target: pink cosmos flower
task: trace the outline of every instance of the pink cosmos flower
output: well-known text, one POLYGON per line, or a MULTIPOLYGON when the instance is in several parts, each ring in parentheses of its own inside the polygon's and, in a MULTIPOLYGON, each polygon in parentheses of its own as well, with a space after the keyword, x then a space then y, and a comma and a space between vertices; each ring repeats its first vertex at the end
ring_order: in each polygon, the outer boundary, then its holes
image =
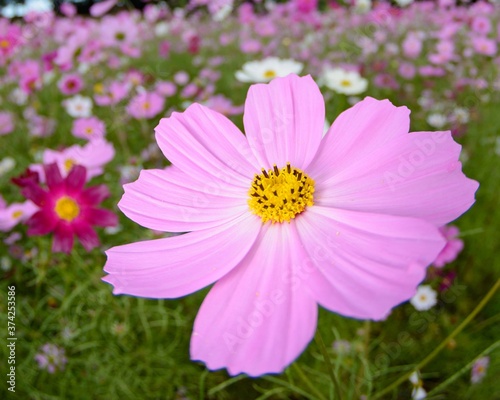
POLYGON ((107 251, 104 280, 114 285, 114 293, 153 298, 178 298, 215 283, 203 303, 196 318, 191 343, 191 359, 203 361, 209 369, 227 368, 230 374, 245 373, 252 376, 280 372, 302 352, 315 334, 318 305, 349 317, 380 320, 387 317, 393 307, 413 297, 429 266, 446 244, 438 228, 459 216, 473 204, 478 183, 465 177, 458 160, 460 148, 448 132, 416 132, 409 134, 409 109, 368 97, 340 115, 323 138, 325 116, 323 96, 310 76, 289 75, 266 84, 251 85, 246 99, 244 116, 245 136, 227 118, 199 104, 193 104, 186 111, 161 120, 156 129, 157 144, 173 165, 164 170, 143 170, 136 182, 126 185, 119 207, 130 218, 149 229, 188 234, 114 247, 107 251))
POLYGON ((23 203, 13 203, 6 207, 7 208, 0 209, 0 231, 8 232, 15 226, 19 223, 27 220, 37 211, 37 207, 29 200, 23 203))
POLYGON ((478 383, 483 380, 487 372, 488 367, 489 365, 490 359, 487 355, 476 360, 473 365, 471 371, 471 383, 475 384, 478 383))
MULTIPOLYGON (((102 174, 104 165, 113 159, 115 152, 113 144, 104 140, 96 138, 83 146, 75 145, 69 147, 61 151, 46 149, 43 154, 43 164, 57 163, 61 173, 65 178, 75 164, 81 165, 86 168, 86 172, 87 180, 102 174)), ((41 182, 45 182, 45 177, 43 165, 38 164, 34 164, 29 167, 38 173, 41 182)))
POLYGON ((106 128, 103 121, 96 117, 90 117, 88 118, 81 118, 74 120, 72 130, 72 134, 76 137, 82 138, 88 140, 103 139, 106 132, 106 128))
POLYGON ((0 136, 5 135, 10 133, 14 130, 14 126, 13 115, 11 112, 5 111, 0 111, 0 136))
POLYGON ((152 118, 156 116, 163 110, 164 106, 164 98, 154 92, 142 92, 133 97, 130 102, 127 106, 127 111, 133 118, 138 119, 148 119, 152 118))
POLYGON ((58 87, 62 94, 67 95, 73 95, 78 93, 82 90, 83 86, 83 81, 79 74, 69 74, 62 77, 58 82, 58 87))
POLYGON ((64 348, 61 348, 53 344, 47 343, 41 347, 40 352, 35 355, 35 361, 39 364, 40 369, 44 369, 52 374, 58 371, 63 371, 68 360, 67 359, 64 348))
POLYGON ((464 244, 462 240, 458 238, 459 233, 459 229, 455 226, 444 226, 439 229, 441 233, 446 240, 446 244, 434 261, 433 265, 440 268, 444 266, 444 265, 453 261, 457 258, 458 254, 463 250, 464 244))
POLYGON ((94 95, 94 99, 97 105, 101 106, 114 105, 118 103, 126 97, 130 91, 131 85, 129 82, 124 82, 114 81, 106 88, 99 89, 99 91, 94 95))
POLYGON ((496 42, 492 39, 485 37, 479 36, 481 37, 474 37, 472 40, 472 45, 476 53, 489 56, 494 56, 497 52, 497 46, 496 42))
POLYGON ((73 247, 74 235, 78 237, 84 248, 89 251, 100 244, 99 239, 92 226, 108 227, 117 225, 117 216, 110 211, 97 208, 102 201, 110 195, 106 185, 95 186, 84 189, 86 178, 86 171, 84 167, 76 165, 72 168, 67 177, 63 178, 56 163, 44 166, 47 187, 47 191, 33 181, 26 181, 21 193, 38 206, 38 211, 27 220, 28 230, 28 235, 45 235, 54 231, 54 238, 52 248, 54 252, 70 253, 73 247))

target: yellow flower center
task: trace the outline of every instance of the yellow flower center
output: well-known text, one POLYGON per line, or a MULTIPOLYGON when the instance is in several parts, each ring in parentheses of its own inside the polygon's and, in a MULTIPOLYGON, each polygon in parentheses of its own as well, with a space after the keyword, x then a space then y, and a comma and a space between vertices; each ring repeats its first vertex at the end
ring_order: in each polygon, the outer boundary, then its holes
POLYGON ((346 79, 345 79, 340 82, 341 86, 346 87, 352 86, 351 85, 351 81, 350 81, 346 79))
POLYGON ((94 92, 98 94, 103 94, 104 92, 104 85, 101 83, 96 83, 94 86, 94 92))
POLYGON ((0 41, 0 48, 6 49, 10 47, 10 43, 7 39, 3 39, 1 40, 0 41))
POLYGON ((23 212, 19 210, 17 210, 12 213, 12 215, 13 219, 17 219, 21 217, 23 214, 23 212))
POLYGON ((248 203, 251 211, 262 218, 263 222, 272 221, 272 223, 279 222, 279 223, 288 222, 306 209, 306 207, 314 204, 313 198, 314 188, 314 180, 297 168, 291 167, 290 162, 284 167, 280 169, 275 165, 267 172, 264 168, 259 176, 256 174, 249 191, 249 198, 248 203))
POLYGON ((273 70, 266 70, 263 75, 266 79, 271 79, 275 77, 276 77, 276 72, 273 70))
POLYGON ((74 160, 70 158, 69 158, 64 161, 64 167, 67 173, 68 172, 69 172, 74 164, 74 160))
POLYGON ((91 127, 87 127, 86 129, 85 127, 85 132, 87 135, 91 135, 93 133, 93 129, 91 127))
POLYGON ((76 202, 71 198, 67 196, 63 196, 57 200, 56 204, 54 209, 59 218, 70 222, 76 218, 80 214, 80 210, 76 202))
POLYGON ((143 109, 147 111, 148 110, 152 107, 151 106, 149 102, 147 101, 146 100, 143 104, 143 109))

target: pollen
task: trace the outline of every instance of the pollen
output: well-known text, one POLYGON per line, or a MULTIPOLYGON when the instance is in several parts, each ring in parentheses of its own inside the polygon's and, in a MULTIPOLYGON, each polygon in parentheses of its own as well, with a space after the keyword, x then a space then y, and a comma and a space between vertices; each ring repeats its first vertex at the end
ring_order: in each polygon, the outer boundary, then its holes
POLYGON ((263 75, 265 77, 263 78, 270 79, 275 78, 277 74, 276 73, 274 70, 266 70, 263 75))
POLYGON ((313 199, 314 189, 314 180, 301 170, 293 167, 288 162, 286 166, 280 169, 275 164, 272 169, 267 170, 263 169, 261 174, 256 174, 252 182, 249 192, 249 198, 248 203, 251 211, 262 218, 263 222, 271 221, 273 224, 277 222, 281 223, 285 222, 289 222, 305 210, 307 206, 312 206, 314 203, 313 199))
POLYGON ((54 210, 59 218, 69 222, 73 221, 80 213, 80 209, 78 205, 75 200, 67 196, 63 196, 57 200, 55 205, 54 210))
POLYGON ((69 158, 64 161, 64 168, 66 172, 69 172, 75 163, 75 160, 69 158))

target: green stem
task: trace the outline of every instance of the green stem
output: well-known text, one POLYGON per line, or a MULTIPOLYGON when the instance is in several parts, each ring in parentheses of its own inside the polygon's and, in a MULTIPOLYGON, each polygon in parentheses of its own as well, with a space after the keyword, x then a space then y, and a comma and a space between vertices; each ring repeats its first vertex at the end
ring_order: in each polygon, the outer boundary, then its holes
POLYGON ((440 352, 448 343, 451 340, 461 332, 486 305, 496 292, 500 286, 500 278, 475 308, 454 331, 445 339, 425 358, 415 367, 415 369, 403 375, 390 385, 381 391, 375 394, 372 398, 375 399, 379 398, 386 394, 407 380, 414 370, 420 370, 439 354, 440 352))
POLYGON ((299 363, 294 363, 293 366, 294 367, 301 378, 308 387, 318 398, 322 400, 326 400, 326 399, 323 395, 312 383, 307 377, 298 364, 299 363))
POLYGON ((335 376, 335 373, 332 366, 329 355, 321 335, 319 329, 315 339, 320 349, 326 364, 329 375, 336 392, 337 396, 338 399, 341 400, 342 398, 340 391, 340 386, 339 388, 338 382, 335 376))
POLYGON ((500 341, 497 341, 482 352, 478 355, 471 361, 452 376, 426 394, 429 396, 439 393, 455 381, 462 375, 470 370, 477 359, 486 355, 490 353, 498 347, 500 346, 500 341))

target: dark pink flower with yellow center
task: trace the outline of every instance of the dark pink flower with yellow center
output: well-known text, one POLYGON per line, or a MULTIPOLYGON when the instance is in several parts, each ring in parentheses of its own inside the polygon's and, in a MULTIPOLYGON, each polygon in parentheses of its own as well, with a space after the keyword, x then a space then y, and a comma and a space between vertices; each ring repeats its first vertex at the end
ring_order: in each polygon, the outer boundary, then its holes
POLYGON ((39 210, 25 222, 28 226, 28 235, 44 235, 53 232, 54 236, 52 251, 70 253, 73 247, 74 237, 76 235, 84 247, 88 251, 99 245, 99 239, 92 226, 108 227, 117 225, 117 217, 111 211, 99 208, 98 205, 110 195, 106 185, 100 185, 84 188, 86 177, 86 168, 76 164, 64 179, 57 164, 44 165, 47 189, 42 188, 36 180, 26 180, 23 185, 22 194, 38 206, 39 210))

